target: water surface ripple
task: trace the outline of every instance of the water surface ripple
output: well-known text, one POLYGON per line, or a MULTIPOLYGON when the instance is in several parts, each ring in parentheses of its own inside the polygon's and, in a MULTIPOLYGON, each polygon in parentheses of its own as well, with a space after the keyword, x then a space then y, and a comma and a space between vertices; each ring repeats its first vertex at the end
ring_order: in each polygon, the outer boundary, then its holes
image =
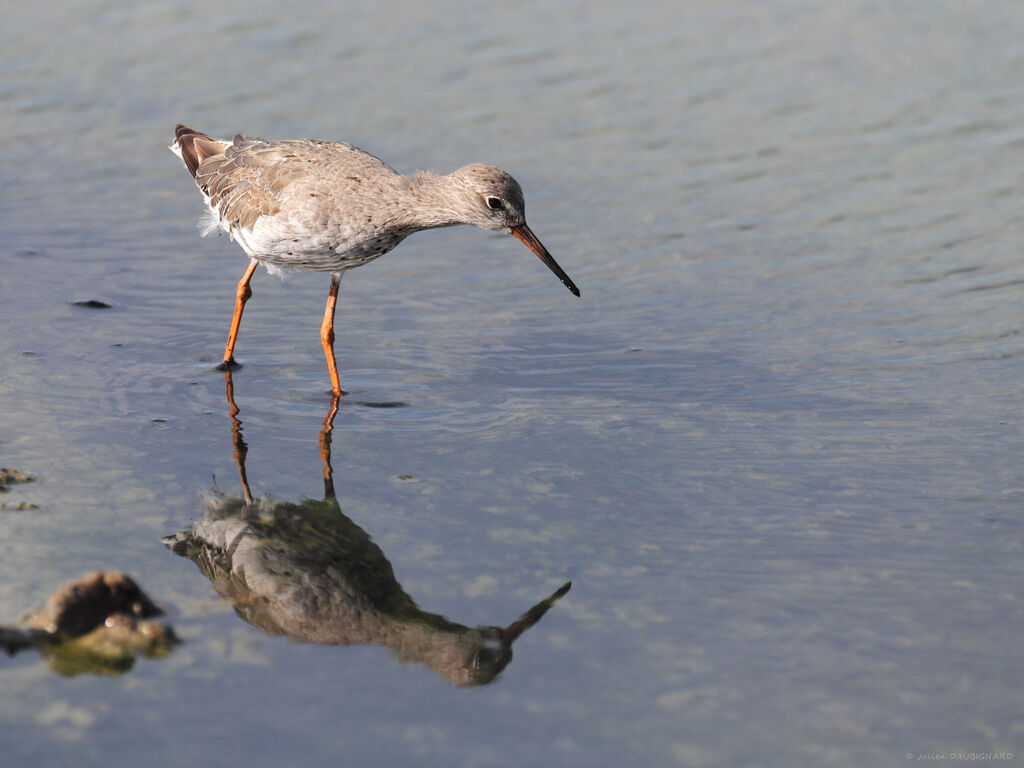
POLYGON ((1024 754, 1022 629, 1022 301, 1020 154, 1024 146, 1024 6, 928 2, 543 4, 299 4, 99 3, 18 5, 0 28, 0 319, 0 462, 37 478, 0 493, 0 622, 14 621, 62 583, 99 569, 131 572, 166 610, 184 644, 116 679, 55 677, 25 654, 3 664, 0 739, 10 765, 195 765, 216 751, 248 764, 480 766, 883 766, 935 754, 1024 754), (236 424, 242 424, 251 494, 296 506, 324 496, 319 436, 329 401, 318 332, 328 285, 323 275, 256 276, 236 352, 233 411, 217 370, 244 256, 228 239, 198 239, 199 196, 168 146, 177 121, 214 134, 347 139, 406 172, 491 162, 523 183, 531 226, 583 292, 577 301, 517 242, 462 227, 424 233, 344 278, 338 307, 336 351, 345 390, 331 439, 337 523, 366 530, 420 616, 449 617, 457 635, 501 627, 569 580, 574 585, 515 646, 515 659, 490 685, 468 691, 374 642, 334 647, 271 636, 239 616, 199 571, 160 542, 201 522, 210 492, 241 498, 236 424))

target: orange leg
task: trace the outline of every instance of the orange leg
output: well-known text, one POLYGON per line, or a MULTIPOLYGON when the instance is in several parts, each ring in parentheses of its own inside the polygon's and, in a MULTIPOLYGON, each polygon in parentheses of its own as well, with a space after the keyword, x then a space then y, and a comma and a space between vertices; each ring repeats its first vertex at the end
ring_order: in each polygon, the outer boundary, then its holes
POLYGON ((251 297, 252 293, 249 283, 259 263, 254 258, 237 286, 235 310, 230 329, 229 336, 224 355, 224 359, 221 368, 228 369, 235 365, 233 354, 243 311, 246 301, 251 297))
POLYGON ((334 396, 341 396, 343 393, 341 389, 335 358, 333 345, 335 337, 333 327, 335 310, 340 281, 340 274, 334 274, 332 278, 330 290, 326 305, 321 331, 321 338, 328 366, 334 396))

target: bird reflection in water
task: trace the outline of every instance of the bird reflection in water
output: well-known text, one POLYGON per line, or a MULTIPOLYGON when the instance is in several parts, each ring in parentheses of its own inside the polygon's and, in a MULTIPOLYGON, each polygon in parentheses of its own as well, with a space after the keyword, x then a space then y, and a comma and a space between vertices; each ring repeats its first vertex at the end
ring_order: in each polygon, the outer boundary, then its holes
POLYGON ((284 635, 303 642, 331 645, 379 644, 390 648, 402 662, 427 664, 455 686, 489 684, 511 662, 513 642, 540 619, 570 588, 569 582, 507 626, 468 627, 420 609, 400 585, 386 556, 363 529, 342 513, 335 496, 330 456, 331 434, 339 400, 334 396, 320 434, 320 452, 323 470, 324 498, 287 502, 252 495, 245 470, 246 447, 234 397, 230 370, 226 374, 235 455, 243 493, 241 499, 215 491, 206 497, 204 512, 191 527, 163 541, 176 553, 192 559, 222 597, 228 600, 243 620, 271 635, 284 635))

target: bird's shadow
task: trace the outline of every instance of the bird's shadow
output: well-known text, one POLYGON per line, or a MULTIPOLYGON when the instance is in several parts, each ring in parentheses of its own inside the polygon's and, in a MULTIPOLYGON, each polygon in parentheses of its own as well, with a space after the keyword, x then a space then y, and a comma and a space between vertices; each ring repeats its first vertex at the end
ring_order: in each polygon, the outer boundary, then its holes
POLYGON ((466 686, 491 683, 512 659, 512 642, 534 625, 571 586, 568 582, 508 625, 470 627, 420 609, 398 582, 390 562, 368 533, 342 512, 335 496, 330 442, 340 399, 334 396, 319 435, 324 498, 285 502, 269 496, 253 497, 245 466, 247 451, 230 371, 225 371, 235 459, 243 496, 229 496, 216 489, 205 496, 202 513, 191 526, 163 540, 171 550, 192 560, 243 620, 271 635, 284 635, 299 641, 329 645, 378 644, 389 648, 401 661, 429 665, 453 685, 466 686))

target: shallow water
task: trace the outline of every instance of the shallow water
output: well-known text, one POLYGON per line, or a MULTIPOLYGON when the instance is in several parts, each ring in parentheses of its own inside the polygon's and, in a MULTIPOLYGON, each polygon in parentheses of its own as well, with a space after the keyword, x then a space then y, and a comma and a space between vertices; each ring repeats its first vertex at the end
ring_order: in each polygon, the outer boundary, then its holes
MULTIPOLYGON (((102 567, 126 570, 165 608, 184 645, 117 678, 60 677, 27 656, 4 661, 0 729, 6 765, 191 765, 216 753, 251 765, 890 765, 969 753, 1024 753, 1021 471, 1022 286, 1019 152, 1024 145, 1024 7, 943 2, 643 5, 458 4, 442 14, 421 4, 346 8, 318 2, 285 12, 275 3, 113 2, 18 6, 0 30, 0 226, 0 461, 37 477, 0 495, 38 510, 0 510, 0 621, 34 610, 64 581, 102 567), (465 689, 379 645, 321 646, 270 635, 241 620, 196 567, 161 543, 200 516, 210 488, 241 494, 231 412, 218 362, 245 257, 228 239, 198 239, 199 196, 168 145, 176 121, 219 135, 312 136, 353 141, 405 172, 492 161, 523 183, 531 226, 583 291, 577 300, 516 241, 460 227, 415 235, 392 254, 345 276, 337 316, 339 366, 347 395, 334 421, 331 456, 338 509, 381 549, 403 590, 422 608, 464 626, 505 626, 568 579, 574 587, 514 644, 515 656, 493 684, 465 689)), ((302 273, 283 281, 258 272, 241 331, 233 386, 252 493, 290 504, 324 497, 319 434, 331 400, 318 334, 327 279, 302 273)))

